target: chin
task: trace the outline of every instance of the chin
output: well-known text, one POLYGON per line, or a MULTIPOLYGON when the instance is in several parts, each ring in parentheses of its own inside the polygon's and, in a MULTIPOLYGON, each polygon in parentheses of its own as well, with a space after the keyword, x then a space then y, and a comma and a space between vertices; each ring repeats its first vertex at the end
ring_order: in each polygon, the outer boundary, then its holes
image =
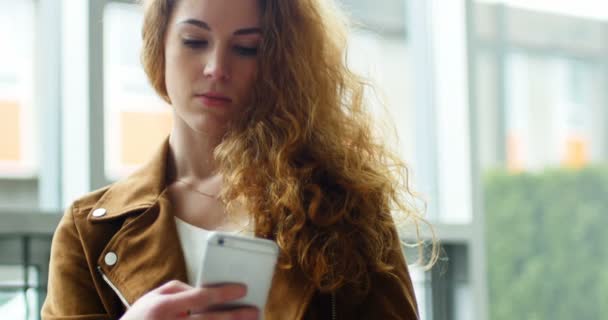
POLYGON ((184 121, 193 131, 200 133, 218 135, 222 135, 225 133, 227 126, 227 121, 223 119, 219 118, 215 115, 209 114, 205 112, 190 117, 184 121))

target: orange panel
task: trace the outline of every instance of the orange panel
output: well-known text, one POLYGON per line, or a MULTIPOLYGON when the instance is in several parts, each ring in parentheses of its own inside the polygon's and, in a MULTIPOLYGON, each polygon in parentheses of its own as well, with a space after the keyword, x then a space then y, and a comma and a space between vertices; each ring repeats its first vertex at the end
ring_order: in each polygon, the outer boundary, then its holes
POLYGON ((160 113, 156 112, 122 112, 120 117, 122 133, 121 163, 128 166, 144 164, 150 158, 157 149, 162 141, 170 132, 172 124, 172 116, 170 112, 164 112, 160 113))
POLYGON ((506 152, 507 168, 509 172, 516 173, 523 171, 524 166, 523 163, 523 159, 522 144, 520 139, 514 134, 507 134, 506 141, 506 148, 507 148, 506 152))
POLYGON ((0 101, 0 161, 21 161, 21 145, 20 122, 20 107, 18 103, 14 101, 0 101))
POLYGON ((588 154, 588 143, 584 139, 575 137, 571 137, 567 140, 566 147, 566 155, 564 160, 563 158, 563 165, 570 168, 581 168, 588 164, 589 159, 588 154))

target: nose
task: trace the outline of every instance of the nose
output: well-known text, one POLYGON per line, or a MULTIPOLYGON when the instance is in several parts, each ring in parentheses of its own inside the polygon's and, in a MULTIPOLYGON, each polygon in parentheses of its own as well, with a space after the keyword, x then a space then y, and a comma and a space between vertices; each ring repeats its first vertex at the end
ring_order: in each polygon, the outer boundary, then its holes
POLYGON ((217 48, 209 53, 204 70, 204 77, 210 78, 214 80, 225 81, 230 79, 229 71, 228 59, 224 49, 217 48))

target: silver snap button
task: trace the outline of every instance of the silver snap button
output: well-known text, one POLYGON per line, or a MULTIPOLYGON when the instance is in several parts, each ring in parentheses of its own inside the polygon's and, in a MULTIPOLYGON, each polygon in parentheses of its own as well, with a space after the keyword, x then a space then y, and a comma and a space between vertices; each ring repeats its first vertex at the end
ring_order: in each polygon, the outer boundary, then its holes
POLYGON ((107 212, 107 210, 103 208, 99 208, 95 210, 94 211, 92 215, 95 217, 100 217, 104 216, 107 212))
POLYGON ((109 266, 112 266, 116 264, 117 262, 118 257, 117 256, 114 252, 110 252, 106 254, 104 258, 104 262, 109 266))

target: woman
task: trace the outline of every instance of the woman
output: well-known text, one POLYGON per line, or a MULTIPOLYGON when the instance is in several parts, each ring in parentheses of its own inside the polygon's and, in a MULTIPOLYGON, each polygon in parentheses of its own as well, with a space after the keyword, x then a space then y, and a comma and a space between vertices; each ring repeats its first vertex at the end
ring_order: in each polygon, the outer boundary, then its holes
POLYGON ((363 97, 364 82, 345 66, 345 22, 330 0, 145 0, 143 64, 153 87, 172 107, 175 121, 170 136, 149 163, 129 177, 78 199, 65 213, 53 239, 47 299, 42 309, 42 319, 259 319, 262 315, 267 319, 417 319, 417 305, 391 212, 397 211, 417 225, 420 218, 409 206, 406 167, 373 137, 363 97), (192 288, 192 247, 197 245, 184 239, 185 228, 249 232, 276 241, 281 251, 265 310, 246 308, 221 312, 206 312, 205 308, 242 297, 247 289, 239 285, 210 288, 192 288))

